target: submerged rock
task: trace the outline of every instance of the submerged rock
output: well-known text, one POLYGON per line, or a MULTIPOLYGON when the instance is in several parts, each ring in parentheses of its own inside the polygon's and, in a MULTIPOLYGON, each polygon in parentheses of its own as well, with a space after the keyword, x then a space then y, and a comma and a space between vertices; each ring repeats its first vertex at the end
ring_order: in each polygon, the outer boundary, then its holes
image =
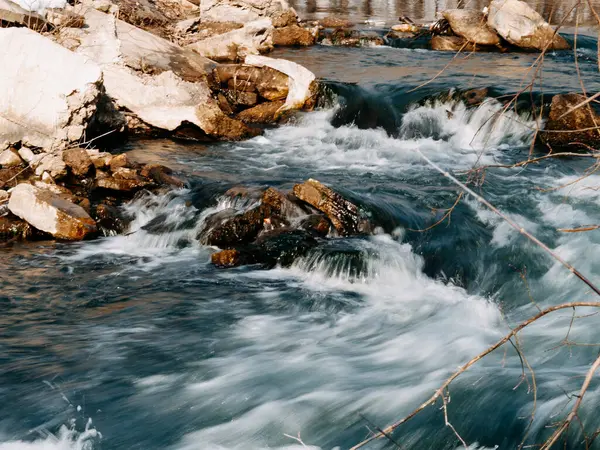
POLYGON ((98 65, 66 49, 37 33, 26 28, 0 28, 0 60, 11 63, 3 64, 0 80, 0 141, 16 142, 21 141, 24 145, 45 148, 60 146, 81 140, 90 121, 96 110, 96 105, 101 92, 102 73, 98 65))
POLYGON ((448 21, 453 32, 457 35, 475 44, 482 45, 490 45, 492 46, 500 44, 500 38, 487 24, 486 18, 483 13, 477 10, 455 9, 442 12, 443 17, 448 21))
POLYGON ((551 26, 539 14, 523 1, 515 0, 493 0, 489 6, 488 25, 493 29, 504 39, 515 46, 526 49, 543 51, 548 45, 548 50, 567 50, 571 48, 566 40, 553 30, 551 26))
POLYGON ((600 142, 600 130, 596 129, 600 126, 600 116, 591 105, 585 105, 567 114, 566 113, 579 104, 586 100, 585 96, 578 94, 564 94, 554 96, 552 100, 549 117, 541 136, 542 140, 547 144, 553 147, 562 147, 575 145, 579 143, 586 145, 597 146, 600 142), (547 131, 560 131, 555 133, 547 131))
POLYGON ((80 240, 90 236, 97 232, 96 223, 83 208, 66 200, 59 195, 47 190, 42 189, 23 183, 15 187, 12 191, 8 206, 9 210, 16 216, 20 217, 37 229, 48 233, 57 239, 70 240, 80 240))
POLYGON ((310 179, 304 183, 294 186, 293 192, 296 197, 312 206, 326 215, 341 236, 349 236, 363 233, 362 222, 359 209, 357 206, 345 199, 340 195, 316 180, 310 179))

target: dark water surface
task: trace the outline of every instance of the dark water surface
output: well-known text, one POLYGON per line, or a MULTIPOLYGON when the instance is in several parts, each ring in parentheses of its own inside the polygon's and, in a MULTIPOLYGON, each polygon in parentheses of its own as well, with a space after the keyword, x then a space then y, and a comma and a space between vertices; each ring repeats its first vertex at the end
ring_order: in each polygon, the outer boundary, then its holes
MULTIPOLYGON (((136 216, 131 235, 73 244, 51 243, 16 244, 2 250, 0 290, 0 449, 302 449, 303 445, 284 435, 299 436, 310 449, 350 448, 370 433, 361 415, 382 426, 410 412, 434 391, 452 371, 504 335, 513 326, 543 307, 567 301, 594 299, 585 287, 565 270, 471 198, 461 201, 448 222, 426 232, 410 231, 432 226, 455 201, 458 191, 421 160, 415 149, 462 179, 474 164, 508 164, 527 158, 535 122, 524 106, 549 100, 550 93, 578 90, 579 82, 572 69, 573 53, 547 55, 543 83, 518 109, 491 121, 503 105, 493 98, 471 111, 455 101, 423 101, 425 97, 453 88, 490 87, 491 97, 516 92, 533 55, 474 54, 417 92, 409 91, 434 76, 453 56, 417 49, 381 48, 349 49, 319 47, 275 54, 297 60, 330 81, 337 102, 247 142, 198 145, 158 141, 132 143, 129 148, 135 158, 162 162, 188 175, 191 188, 136 200, 127 209, 136 216), (333 240, 290 268, 217 270, 209 262, 212 249, 199 245, 194 238, 209 213, 234 205, 219 196, 236 184, 288 188, 310 176, 333 186, 365 208, 379 227, 375 236, 333 240), (164 229, 148 232, 140 228, 161 213, 168 219, 164 229)), ((598 232, 561 234, 557 229, 600 223, 598 174, 570 186, 592 162, 574 159, 546 161, 523 169, 489 169, 479 192, 596 281, 600 280, 600 236, 598 232)), ((451 386, 450 420, 471 448, 516 449, 525 435, 535 398, 527 382, 520 382, 521 363, 512 346, 488 356, 451 386)), ((555 348, 566 335, 572 315, 566 310, 524 332, 520 344, 536 375, 535 416, 525 444, 540 444, 553 430, 547 426, 563 416, 598 350, 592 346, 555 348)), ((456 449, 461 443, 446 426, 438 404, 398 430, 395 437, 407 449, 456 449)), ((577 51, 583 79, 590 93, 599 91, 595 42, 587 38, 577 51)), ((579 416, 589 434, 600 426, 598 382, 592 382, 579 416)), ((569 337, 576 342, 600 343, 597 315, 575 319, 569 337)), ((571 429, 566 448, 584 448, 579 425, 571 429)), ((393 448, 387 441, 376 441, 369 449, 393 448)))

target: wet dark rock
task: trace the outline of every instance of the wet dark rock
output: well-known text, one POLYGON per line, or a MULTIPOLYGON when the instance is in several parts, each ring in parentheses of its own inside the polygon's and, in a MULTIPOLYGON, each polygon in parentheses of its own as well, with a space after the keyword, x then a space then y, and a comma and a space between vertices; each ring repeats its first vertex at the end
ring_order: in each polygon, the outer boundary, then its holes
POLYGON ((102 203, 96 206, 92 216, 95 220, 100 231, 106 236, 117 234, 121 234, 125 232, 131 219, 114 206, 102 203))
POLYGON ((300 221, 299 228, 303 229, 315 235, 323 237, 327 236, 330 230, 331 224, 327 218, 319 214, 311 214, 300 221))
POLYGON ((295 24, 280 28, 276 28, 273 32, 273 44, 276 46, 308 46, 316 44, 316 38, 311 31, 295 24))
POLYGON ((140 176, 151 179, 156 183, 160 185, 172 186, 177 187, 183 187, 187 184, 185 181, 173 175, 173 170, 163 165, 154 164, 150 164, 143 167, 140 171, 140 176))
POLYGON ((31 225, 24 220, 10 213, 1 217, 0 218, 0 242, 4 242, 14 240, 26 240, 30 239, 35 235, 36 231, 31 225))
POLYGON ((558 147, 572 146, 578 143, 586 145, 597 146, 600 142, 600 131, 597 129, 592 129, 600 126, 600 116, 592 105, 588 104, 566 114, 570 110, 579 104, 585 101, 585 96, 578 94, 555 95, 552 100, 549 117, 544 130, 541 135, 543 142, 553 147, 558 147), (560 131, 554 133, 547 131, 560 131))
POLYGON ((78 148, 72 148, 64 151, 62 155, 63 160, 74 176, 83 177, 89 175, 94 170, 95 166, 85 149, 78 148))
POLYGON ((366 34, 353 30, 337 29, 332 32, 323 36, 321 42, 324 45, 328 45, 348 47, 359 47, 378 46, 385 45, 384 39, 380 36, 376 34, 366 34))
POLYGON ((326 215, 340 235, 345 236, 357 235, 361 233, 361 218, 359 208, 354 204, 345 199, 340 195, 316 180, 310 179, 304 183, 295 185, 293 191, 296 197, 312 206, 326 215))
POLYGON ((212 264, 218 267, 223 268, 230 268, 235 267, 249 263, 245 261, 244 257, 240 251, 235 249, 230 249, 228 250, 224 250, 211 254, 211 260, 212 264))
POLYGON ((262 188, 256 187, 234 186, 226 191, 223 196, 234 198, 238 198, 260 200, 264 192, 262 188))
POLYGON ((479 88, 467 90, 462 92, 461 95, 462 100, 469 106, 475 106, 479 105, 488 97, 489 93, 489 88, 479 88))
POLYGON ((268 206, 271 212, 286 218, 291 218, 300 216, 306 214, 306 210, 301 203, 298 198, 291 194, 286 194, 274 188, 270 187, 263 194, 261 198, 262 204, 268 206))
POLYGON ((277 122, 279 118, 278 113, 285 103, 282 99, 281 101, 269 102, 262 103, 251 108, 242 111, 235 116, 243 122, 249 124, 272 124, 277 122))

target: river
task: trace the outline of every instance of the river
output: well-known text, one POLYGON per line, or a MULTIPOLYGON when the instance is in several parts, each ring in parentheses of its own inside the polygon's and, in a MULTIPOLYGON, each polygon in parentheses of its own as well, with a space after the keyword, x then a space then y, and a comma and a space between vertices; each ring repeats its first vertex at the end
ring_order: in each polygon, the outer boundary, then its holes
MULTIPOLYGON (((527 158, 536 123, 525 100, 498 119, 502 97, 518 90, 535 55, 490 53, 462 56, 430 84, 413 90, 437 75, 454 57, 418 48, 317 48, 277 51, 273 56, 294 59, 329 81, 331 102, 247 142, 196 144, 157 140, 130 142, 126 148, 134 158, 163 163, 187 175, 191 187, 159 195, 141 196, 126 208, 135 217, 130 234, 80 243, 27 243, 3 247, 0 266, 0 450, 169 449, 177 450, 348 449, 368 436, 374 426, 385 426, 409 413, 433 393, 452 372, 541 308, 569 301, 594 300, 587 287, 553 259, 472 198, 462 199, 448 220, 427 231, 455 201, 459 191, 422 159, 417 151, 464 181, 473 165, 509 165, 527 158), (221 195, 234 185, 286 188, 312 177, 341 191, 367 211, 378 228, 372 237, 333 239, 289 268, 218 270, 210 264, 211 248, 201 246, 194 237, 209 213, 235 205, 221 195), (474 110, 452 100, 423 100, 451 90, 490 87, 489 98, 474 110), (140 228, 161 214, 169 220, 161 231, 140 228)), ((556 313, 524 331, 519 343, 535 373, 537 395, 534 399, 531 377, 521 381, 522 362, 512 346, 498 350, 476 364, 450 387, 449 420, 472 449, 515 449, 524 438, 527 445, 541 444, 552 432, 550 425, 566 414, 598 349, 594 346, 561 346, 573 314, 570 310, 556 313)), ((565 233, 558 230, 600 223, 598 173, 573 184, 593 163, 587 159, 551 159, 520 168, 490 168, 474 189, 596 282, 600 279, 600 232, 565 233)), ((396 431, 394 438, 405 449, 456 449, 462 445, 444 421, 439 402, 396 431)), ((541 87, 537 82, 531 99, 581 89, 573 70, 573 53, 547 54, 541 87)), ((590 92, 600 91, 595 39, 580 36, 577 54, 583 81, 590 92)), ((580 308, 568 334, 571 342, 600 343, 599 318, 580 308)), ((592 382, 579 415, 590 436, 600 425, 600 387, 592 382)), ((565 448, 584 448, 580 425, 572 426, 565 448)), ((385 439, 371 443, 369 449, 395 448, 385 439)))

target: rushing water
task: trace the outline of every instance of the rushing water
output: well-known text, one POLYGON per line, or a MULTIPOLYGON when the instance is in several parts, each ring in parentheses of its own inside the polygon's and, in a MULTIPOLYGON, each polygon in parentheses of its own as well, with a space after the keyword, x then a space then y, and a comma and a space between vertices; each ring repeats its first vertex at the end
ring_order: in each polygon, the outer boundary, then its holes
MULTIPOLYGON (((131 143, 132 156, 170 165, 190 177, 190 188, 138 199, 126 208, 136 217, 129 234, 75 244, 47 243, 16 244, 2 250, 0 290, 0 450, 128 449, 301 449, 304 445, 289 437, 299 435, 307 447, 316 449, 349 448, 367 436, 374 423, 382 427, 408 413, 433 392, 452 371, 491 344, 540 307, 593 298, 580 281, 470 197, 459 203, 449 220, 426 232, 413 231, 433 225, 456 200, 459 192, 420 158, 415 149, 464 180, 465 172, 476 164, 509 164, 527 158, 535 122, 525 107, 490 121, 503 105, 491 98, 474 110, 458 102, 422 99, 451 88, 492 86, 491 97, 516 91, 533 55, 476 54, 456 64, 426 87, 411 93, 411 89, 433 77, 453 56, 416 49, 383 48, 345 49, 317 48, 278 54, 299 60, 330 81, 336 102, 247 142, 198 145, 160 141, 131 143), (289 268, 218 270, 209 264, 211 250, 194 240, 208 214, 233 205, 220 195, 233 185, 273 186, 285 189, 310 176, 331 185, 361 205, 379 228, 372 237, 333 239, 289 268), (160 214, 169 217, 162 230, 141 228, 160 214)), ((476 190, 597 282, 600 278, 600 238, 597 231, 564 234, 556 229, 600 223, 598 173, 569 186, 592 163, 581 159, 561 159, 514 169, 490 169, 476 190)), ((512 346, 487 356, 450 387, 449 420, 472 448, 516 448, 523 437, 535 402, 530 382, 520 382, 521 362, 512 346)), ((520 344, 536 375, 535 415, 526 444, 542 443, 552 430, 547 428, 569 409, 584 374, 597 353, 596 347, 557 347, 568 331, 571 311, 557 313, 523 332, 520 344)), ((394 438, 406 449, 455 449, 461 444, 445 424, 439 403, 399 429, 394 438)), ((572 69, 573 54, 547 55, 543 93, 566 92, 580 88, 572 69)), ((582 39, 578 54, 583 79, 590 92, 598 92, 596 49, 591 39, 582 39)), ((593 381, 581 409, 581 421, 590 434, 599 426, 600 390, 593 381)), ((569 337, 573 342, 600 343, 597 315, 575 319, 569 337)), ((581 427, 573 426, 567 448, 582 448, 581 427)), ((385 439, 373 443, 370 448, 393 448, 385 439)), ((535 90, 536 103, 542 101, 539 84, 535 90)))

